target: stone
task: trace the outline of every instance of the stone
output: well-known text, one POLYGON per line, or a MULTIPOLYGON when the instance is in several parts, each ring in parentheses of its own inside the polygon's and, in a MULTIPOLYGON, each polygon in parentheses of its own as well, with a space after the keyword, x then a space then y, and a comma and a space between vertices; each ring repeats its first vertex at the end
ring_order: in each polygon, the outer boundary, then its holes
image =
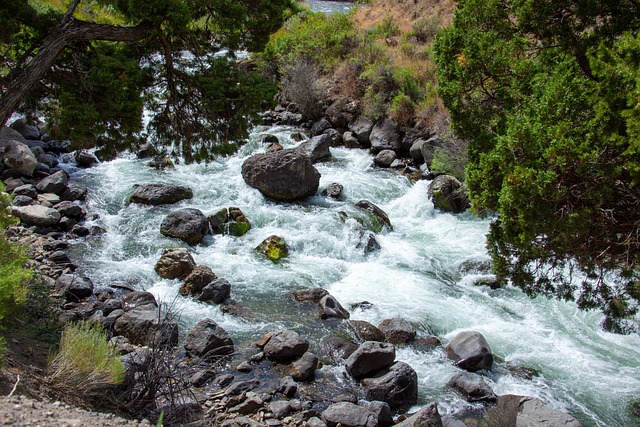
POLYGON ((291 411, 291 406, 289 402, 280 400, 281 401, 274 401, 269 403, 268 410, 272 413, 274 418, 278 419, 282 419, 288 415, 291 411))
POLYGON ((279 140, 277 136, 270 134, 265 134, 261 136, 260 142, 264 144, 275 143, 279 143, 279 140))
POLYGON ((416 165, 424 163, 424 158, 422 152, 422 146, 428 142, 423 139, 418 139, 412 144, 409 150, 410 157, 413 159, 416 165))
POLYGON ((312 288, 308 289, 294 291, 292 293, 293 298, 297 301, 302 302, 308 302, 319 303, 321 299, 327 295, 329 295, 328 291, 322 288, 312 288))
POLYGON ((398 153, 402 150, 402 136, 396 123, 388 119, 382 119, 377 122, 373 128, 370 135, 371 148, 374 153, 377 153, 383 150, 391 150, 398 153))
POLYGON ((254 249, 268 258, 270 260, 275 263, 278 262, 287 256, 288 256, 288 248, 285 241, 280 237, 274 235, 269 237, 262 242, 254 249))
POLYGON ((61 215, 57 210, 40 205, 29 205, 27 206, 12 206, 9 208, 12 214, 20 219, 24 223, 28 225, 33 225, 42 227, 46 227, 55 225, 61 220, 61 215))
POLYGON ((457 366, 470 372, 475 372, 479 370, 491 370, 494 358, 489 345, 483 335, 478 332, 472 331, 463 331, 456 335, 446 347, 445 351, 449 359, 453 360, 457 366))
POLYGON ((340 199, 342 196, 344 187, 341 184, 337 183, 331 183, 327 188, 326 190, 327 196, 332 198, 335 199, 340 199))
POLYGON ((25 141, 24 136, 14 129, 9 126, 0 126, 0 153, 2 153, 9 141, 15 141, 24 143, 25 141))
POLYGON ((77 165, 82 168, 86 168, 98 163, 99 163, 98 158, 93 154, 85 151, 77 151, 75 154, 75 160, 77 165))
POLYGON ((342 363, 346 359, 358 349, 357 345, 344 339, 339 337, 330 336, 322 338, 320 347, 323 353, 336 364, 342 363))
POLYGON ((385 339, 385 337, 381 330, 372 324, 366 321, 358 320, 351 320, 346 323, 349 328, 355 335, 359 340, 364 341, 374 341, 383 342, 385 339))
POLYGON ((392 344, 373 341, 366 341, 357 348, 347 359, 345 363, 346 368, 351 375, 356 379, 362 379, 393 364, 396 355, 395 348, 392 344))
POLYGON ((241 210, 235 207, 221 209, 214 214, 209 216, 208 219, 213 234, 224 234, 239 237, 245 234, 251 229, 251 224, 241 210))
POLYGON ((375 401, 369 402, 366 401, 361 405, 370 411, 375 415, 377 420, 380 427, 388 427, 394 424, 394 421, 391 410, 389 406, 386 402, 375 401))
POLYGON ((33 199, 37 198, 37 192, 35 188, 32 184, 27 184, 17 187, 11 192, 15 195, 20 195, 29 197, 33 199))
POLYGON ((63 294, 68 301, 77 301, 89 297, 93 294, 94 286, 91 280, 81 275, 73 274, 62 274, 56 281, 56 288, 59 293, 63 294))
POLYGON ((242 166, 242 175, 245 182, 250 186, 259 190, 265 197, 279 201, 292 201, 315 195, 319 186, 320 174, 314 166, 308 156, 294 149, 286 149, 280 151, 255 155, 245 160, 242 166))
POLYGON ((301 356, 308 350, 309 344, 307 340, 300 336, 297 332, 290 330, 280 330, 275 332, 264 348, 264 352, 267 359, 278 362, 286 362, 301 356))
POLYGON ((150 158, 158 154, 158 153, 156 149, 153 145, 149 143, 145 143, 140 146, 137 152, 137 155, 138 159, 143 159, 150 158))
POLYGON ((178 340, 178 323, 164 312, 161 312, 157 306, 153 304, 138 306, 126 312, 115 321, 114 328, 114 334, 126 337, 133 344, 147 346, 172 347, 177 346, 178 340))
POLYGON ((391 232, 393 228, 387 214, 380 208, 374 204, 367 200, 361 200, 356 203, 356 206, 365 212, 369 214, 371 219, 373 223, 369 229, 374 232, 380 232, 385 227, 391 232))
POLYGON ((328 427, 334 427, 338 426, 347 427, 378 427, 377 416, 365 408, 349 402, 339 402, 331 405, 322 412, 322 418, 328 427))
POLYGON ((40 130, 38 126, 32 125, 28 125, 24 119, 16 119, 10 126, 10 128, 16 131, 20 134, 27 140, 40 140, 41 134, 40 130))
POLYGON ((343 145, 342 133, 339 131, 333 128, 329 128, 324 131, 322 135, 326 135, 329 139, 330 146, 333 147, 338 147, 342 145, 343 145))
POLYGON ((330 150, 331 140, 330 136, 326 134, 322 134, 314 137, 296 147, 295 150, 309 157, 312 163, 316 163, 322 161, 327 160, 331 158, 331 154, 330 150))
POLYGON ((63 194, 67 187, 68 179, 67 173, 63 171, 59 171, 41 180, 36 186, 37 190, 42 193, 53 193, 59 195, 63 194))
POLYGON ((395 362, 393 365, 380 371, 375 377, 365 378, 360 382, 365 390, 365 398, 370 401, 374 400, 383 401, 389 404, 391 410, 396 411, 404 410, 417 403, 417 395, 418 385, 416 372, 407 364, 403 362, 395 362))
POLYGON ((445 141, 437 136, 435 136, 428 139, 424 144, 420 145, 420 151, 424 162, 430 167, 435 153, 436 149, 441 148, 445 146, 445 141))
MULTIPOLYGON (((348 128, 361 146, 365 148, 371 147, 370 135, 371 135, 375 122, 371 118, 361 115, 349 123, 348 128)), ((346 137, 345 142, 346 144, 346 137)))
POLYGON ((191 199, 193 196, 193 191, 189 188, 184 186, 180 186, 160 184, 144 184, 140 185, 134 186, 134 190, 129 199, 130 203, 135 203, 149 205, 158 205, 173 204, 186 199, 191 199))
POLYGON ((358 140, 352 131, 347 131, 343 133, 342 137, 343 145, 347 148, 364 148, 359 142, 358 140))
MULTIPOLYGON (((395 425, 397 427, 449 427, 443 425, 443 421, 438 411, 437 404, 434 402, 427 405, 403 421, 395 425)), ((515 424, 507 424, 504 426, 515 426, 515 424)), ((489 424, 493 426, 495 424, 489 424)), ((498 424, 497 426, 502 424, 498 424)))
MULTIPOLYGON (((16 189, 25 185, 24 181, 18 177, 14 178, 8 178, 3 180, 3 182, 5 186, 5 190, 7 193, 11 193, 16 189)), ((14 171, 15 173, 14 169, 9 171, 14 171)))
POLYGON ((386 319, 378 325, 378 327, 385 337, 388 342, 395 344, 404 344, 415 339, 416 331, 414 327, 407 321, 401 318, 393 318, 391 319, 386 319))
POLYGON ((311 417, 306 421, 305 426, 306 427, 327 427, 326 423, 319 418, 315 417, 311 417))
POLYGON ((228 355, 234 352, 234 347, 233 341, 226 331, 211 319, 206 318, 197 322, 189 332, 185 340, 184 345, 185 349, 189 355, 207 359, 219 356, 228 355))
POLYGON ((244 361, 237 365, 236 370, 240 372, 246 373, 251 372, 253 368, 252 368, 251 364, 246 361, 244 361))
POLYGON ((319 302, 320 314, 320 318, 324 320, 325 319, 335 318, 340 319, 348 319, 350 316, 349 312, 331 295, 325 295, 319 302))
POLYGON ((214 281, 217 277, 210 267, 199 265, 194 267, 192 271, 184 280, 179 290, 179 293, 184 296, 189 296, 200 295, 205 287, 206 286, 214 281))
POLYGON ((235 381, 229 384, 227 389, 225 391, 225 396, 236 396, 241 394, 252 390, 256 388, 260 385, 259 381, 255 379, 251 379, 244 381, 235 381))
POLYGON ((291 376, 288 376, 281 379, 278 387, 277 391, 290 398, 294 396, 297 392, 298 386, 291 376))
POLYGON ((318 357, 314 354, 307 351, 297 360, 291 364, 291 375, 294 380, 304 382, 313 380, 315 371, 318 364, 318 357))
POLYGON ((231 284, 227 280, 223 278, 217 278, 212 282, 207 285, 203 288, 201 293, 198 297, 198 300, 205 302, 208 302, 216 304, 221 304, 230 297, 231 288, 231 284))
POLYGON ((81 185, 70 183, 72 184, 68 184, 66 190, 62 193, 61 198, 62 200, 71 201, 80 201, 85 199, 87 194, 87 188, 81 185))
POLYGON ((184 279, 192 272, 196 265, 196 264, 192 256, 188 253, 186 249, 179 248, 165 250, 163 254, 156 264, 154 268, 156 272, 160 277, 168 279, 184 279))
POLYGON ((395 151, 386 149, 379 152, 374 158, 374 162, 377 166, 385 168, 389 168, 397 158, 397 155, 395 151))
POLYGON ((132 291, 122 296, 121 301, 122 308, 126 311, 129 311, 139 307, 151 305, 157 307, 158 305, 156 300, 153 294, 149 292, 143 291, 132 291))
POLYGON ((321 118, 321 119, 315 122, 312 126, 310 130, 310 133, 312 137, 314 137, 320 135, 326 130, 332 127, 331 123, 326 119, 325 118, 321 118))
POLYGON ((34 199, 27 196, 19 195, 15 196, 12 201, 11 204, 15 206, 27 206, 33 203, 34 199))
POLYGON ((4 163, 6 167, 14 169, 22 175, 28 177, 32 177, 34 172, 36 169, 38 162, 31 150, 26 144, 13 140, 6 142, 4 157, 4 163))
POLYGON ((85 211, 81 206, 70 201, 62 201, 58 203, 53 207, 63 216, 70 217, 70 218, 79 219, 85 216, 85 211))
POLYGON ((448 383, 448 386, 453 388, 463 395, 468 402, 496 402, 497 397, 493 391, 480 375, 464 371, 458 373, 451 378, 448 383))
POLYGON ((344 101, 340 99, 333 102, 325 111, 325 117, 333 128, 346 128, 347 124, 347 120, 342 110, 344 101))
POLYGON ((428 190, 428 195, 431 199, 435 208, 446 212, 457 213, 463 212, 470 207, 470 202, 464 186, 455 177, 448 175, 440 175, 433 180, 429 185, 428 190))
POLYGON ((161 233, 166 236, 180 239, 190 245, 194 245, 200 242, 209 231, 209 223, 207 219, 200 210, 192 208, 186 208, 171 212, 162 222, 160 229, 161 233))

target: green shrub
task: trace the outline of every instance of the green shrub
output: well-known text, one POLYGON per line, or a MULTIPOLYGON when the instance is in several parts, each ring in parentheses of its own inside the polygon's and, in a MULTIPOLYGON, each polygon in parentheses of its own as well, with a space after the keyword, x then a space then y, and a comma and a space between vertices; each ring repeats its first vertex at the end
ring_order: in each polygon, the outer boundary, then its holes
POLYGON ((415 70, 409 67, 399 67, 395 69, 393 74, 399 88, 399 90, 409 97, 412 101, 417 102, 421 100, 424 95, 424 92, 421 88, 415 70))
POLYGON ((413 125, 415 114, 415 103, 411 99, 411 98, 401 91, 393 98, 391 107, 389 109, 389 115, 392 120, 401 125, 407 127, 412 127, 413 125))
POLYGON ((438 173, 442 173, 452 175, 461 181, 465 181, 465 168, 468 160, 467 157, 467 144, 462 141, 457 141, 445 140, 444 146, 435 148, 432 162, 430 166, 431 172, 438 173))
POLYGON ((433 15, 420 19, 414 22, 412 26, 413 34, 420 43, 426 43, 432 41, 434 38, 441 25, 441 21, 439 15, 433 15))
POLYGON ((376 38, 387 38, 399 35, 400 31, 399 26, 395 23, 393 18, 391 15, 387 15, 376 27, 374 31, 376 38))
POLYGON ((105 397, 105 392, 113 386, 121 383, 124 379, 124 370, 123 365, 117 357, 113 346, 107 342, 107 335, 102 327, 84 322, 68 325, 62 333, 60 341, 60 350, 50 364, 50 371, 49 380, 52 387, 56 390, 68 396, 91 404, 99 401, 105 397))

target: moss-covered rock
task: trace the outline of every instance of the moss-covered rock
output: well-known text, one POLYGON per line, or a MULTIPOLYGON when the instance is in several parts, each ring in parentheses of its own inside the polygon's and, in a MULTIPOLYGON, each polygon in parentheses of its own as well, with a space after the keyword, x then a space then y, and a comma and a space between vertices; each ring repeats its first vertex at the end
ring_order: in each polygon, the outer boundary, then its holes
POLYGON ((274 235, 269 237, 262 242, 256 248, 257 251, 265 256, 273 262, 277 262, 284 258, 288 255, 288 248, 283 238, 274 235))
POLYGON ((251 229, 251 224, 240 209, 235 207, 221 209, 214 214, 209 216, 208 219, 210 223, 213 234, 226 234, 234 236, 242 236, 251 229))

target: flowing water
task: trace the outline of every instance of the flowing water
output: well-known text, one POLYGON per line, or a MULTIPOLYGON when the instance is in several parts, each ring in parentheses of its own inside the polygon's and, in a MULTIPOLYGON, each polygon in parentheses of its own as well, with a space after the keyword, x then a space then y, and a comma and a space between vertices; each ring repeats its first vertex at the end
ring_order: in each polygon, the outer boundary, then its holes
MULTIPOLYGON (((69 169, 73 180, 89 187, 88 209, 92 224, 104 227, 107 233, 77 241, 72 255, 98 287, 122 283, 152 292, 157 298, 174 303, 182 314, 182 335, 200 318, 210 317, 227 330, 239 346, 247 346, 266 332, 278 328, 293 328, 314 343, 333 328, 290 298, 290 291, 312 287, 324 287, 346 307, 367 300, 373 307, 351 309, 351 318, 377 323, 387 318, 401 316, 416 326, 419 336, 436 335, 445 343, 462 330, 477 330, 484 335, 501 361, 498 366, 514 365, 535 368, 541 374, 529 380, 497 368, 487 379, 497 394, 511 393, 535 396, 555 408, 571 413, 587 426, 621 427, 634 425, 625 410, 630 399, 640 397, 640 335, 619 336, 601 331, 599 313, 578 311, 573 304, 529 298, 514 288, 494 290, 472 284, 479 276, 460 274, 462 263, 489 260, 484 247, 489 221, 468 214, 454 215, 436 212, 427 197, 427 181, 412 182, 395 172, 375 169, 368 151, 332 148, 333 160, 316 166, 321 173, 321 189, 336 181, 344 185, 345 201, 334 201, 318 195, 302 203, 274 203, 263 198, 259 192, 245 185, 240 173, 242 162, 249 156, 265 149, 259 141, 262 134, 275 134, 286 147, 296 145, 290 138, 293 128, 280 127, 256 129, 249 143, 236 155, 205 165, 178 165, 174 170, 156 171, 133 157, 125 157, 85 170, 69 169), (185 207, 199 208, 207 215, 227 206, 240 207, 253 226, 243 237, 207 236, 202 244, 188 248, 198 264, 206 265, 232 283, 232 297, 245 312, 242 317, 222 313, 219 307, 178 296, 179 281, 159 279, 152 268, 166 247, 188 247, 180 241, 162 236, 159 231, 161 220, 172 210, 185 207), (354 210, 353 203, 361 199, 370 200, 388 213, 395 230, 377 235, 382 250, 366 256, 358 246, 359 236, 355 222, 342 222, 337 212, 354 210), (134 184, 151 182, 187 185, 194 190, 194 198, 173 206, 151 207, 126 203, 134 184), (274 234, 284 237, 290 248, 290 257, 278 265, 259 257, 254 249, 263 239, 274 234)), ((407 347, 398 349, 398 359, 408 362, 418 372, 420 405, 437 399, 442 412, 451 412, 466 404, 445 385, 457 370, 439 348, 428 352, 407 347)))

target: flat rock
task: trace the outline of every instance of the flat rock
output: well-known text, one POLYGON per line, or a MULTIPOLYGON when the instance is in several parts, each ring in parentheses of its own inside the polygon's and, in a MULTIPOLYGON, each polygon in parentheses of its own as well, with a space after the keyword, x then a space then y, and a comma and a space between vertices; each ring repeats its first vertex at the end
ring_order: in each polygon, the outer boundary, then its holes
POLYGON ((345 363, 347 369, 352 376, 357 379, 361 379, 393 364, 396 355, 395 348, 392 344, 373 341, 366 341, 357 348, 347 359, 345 363))
POLYGON ((17 217, 23 222, 28 225, 33 225, 42 227, 46 227, 55 225, 61 220, 61 215, 57 210, 40 205, 29 205, 27 206, 11 206, 10 209, 12 214, 17 217))
POLYGON ((193 196, 193 192, 189 187, 161 184, 142 184, 135 187, 133 192, 129 198, 130 202, 148 205, 156 205, 173 204, 186 199, 191 199, 193 196))
POLYGON ((206 217, 200 210, 191 208, 186 208, 171 212, 162 222, 160 230, 163 235, 180 239, 189 244, 194 245, 200 242, 209 231, 209 223, 206 217))
POLYGON ((345 427, 378 427, 378 421, 376 415, 364 407, 348 402, 341 402, 330 405, 322 414, 322 418, 328 427, 335 427, 339 425, 345 427))
POLYGON ((280 362, 292 360, 303 355, 309 349, 309 344, 307 340, 300 336, 297 332, 290 330, 281 330, 276 332, 275 332, 271 338, 264 347, 265 356, 270 360, 280 362))

